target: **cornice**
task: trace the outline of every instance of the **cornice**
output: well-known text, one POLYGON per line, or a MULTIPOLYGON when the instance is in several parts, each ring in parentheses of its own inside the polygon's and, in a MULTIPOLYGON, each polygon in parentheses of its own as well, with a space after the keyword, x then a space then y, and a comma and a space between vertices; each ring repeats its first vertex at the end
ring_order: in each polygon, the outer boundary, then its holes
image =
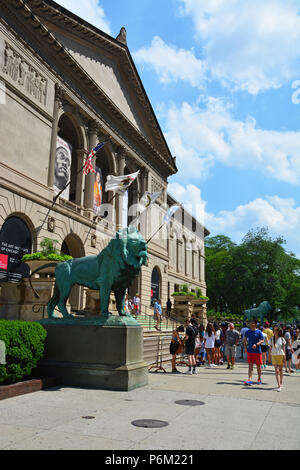
MULTIPOLYGON (((159 168, 165 178, 177 171, 168 159, 156 150, 146 137, 141 134, 138 130, 127 118, 122 112, 105 93, 99 86, 85 71, 75 59, 31 10, 28 4, 39 4, 44 3, 39 0, 12 0, 8 7, 17 9, 16 15, 19 19, 21 14, 27 23, 35 32, 40 34, 44 42, 48 43, 58 57, 64 62, 65 66, 69 68, 72 74, 84 84, 89 90, 91 94, 100 100, 113 117, 119 122, 130 136, 133 137, 135 144, 140 145, 148 156, 157 162, 159 168)), ((109 125, 101 115, 101 119, 113 133, 123 140, 123 138, 116 129, 112 129, 110 123, 109 125)), ((133 146, 126 142, 129 147, 136 153, 139 154, 133 146)), ((149 166, 149 159, 145 160, 145 157, 140 156, 149 166)), ((120 44, 119 49, 128 48, 120 44)), ((158 169, 151 165, 156 173, 158 169)), ((79 98, 86 104, 81 95, 79 98)), ((71 90, 77 96, 76 91, 71 90)))
MULTIPOLYGON (((123 124, 130 128, 130 131, 135 130, 137 140, 146 145, 151 153, 160 157, 168 168, 169 175, 177 172, 177 168, 159 125, 152 107, 139 76, 127 46, 84 21, 51 0, 27 0, 26 3, 38 14, 47 18, 48 21, 57 23, 72 33, 80 36, 84 39, 91 42, 93 46, 98 45, 116 57, 133 89, 143 111, 147 118, 147 122, 151 131, 155 138, 156 145, 160 148, 160 152, 157 151, 144 135, 140 133, 121 111, 120 109, 115 106, 105 94, 102 89, 99 97, 105 101, 109 100, 109 104, 116 112, 121 119, 123 124)), ((61 48, 60 53, 64 52, 69 54, 56 38, 61 48)), ((69 58, 64 59, 71 65, 73 61, 78 65, 71 55, 71 60, 69 63, 69 58)), ((14 0, 15 3, 25 3, 25 0, 14 0)), ((84 71, 84 75, 88 76, 93 83, 93 81, 84 71)), ((54 37, 52 33, 48 33, 54 37)))

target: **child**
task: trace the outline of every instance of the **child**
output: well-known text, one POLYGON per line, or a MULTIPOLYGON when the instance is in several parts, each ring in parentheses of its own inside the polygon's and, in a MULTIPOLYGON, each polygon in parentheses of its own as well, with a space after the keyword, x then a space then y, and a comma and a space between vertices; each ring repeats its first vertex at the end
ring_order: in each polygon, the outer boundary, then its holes
POLYGON ((203 337, 200 337, 200 345, 199 352, 198 356, 200 360, 199 359, 200 366, 201 364, 204 365, 205 363, 205 342, 203 337))

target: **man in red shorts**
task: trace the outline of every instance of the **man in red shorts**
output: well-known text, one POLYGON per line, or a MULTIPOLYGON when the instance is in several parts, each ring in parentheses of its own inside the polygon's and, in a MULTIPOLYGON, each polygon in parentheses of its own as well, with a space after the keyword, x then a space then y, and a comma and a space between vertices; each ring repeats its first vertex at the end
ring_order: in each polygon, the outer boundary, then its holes
POLYGON ((245 332, 244 339, 244 345, 245 351, 247 347, 247 358, 249 366, 248 369, 248 381, 244 382, 246 386, 247 385, 253 385, 252 379, 253 369, 254 362, 257 367, 258 379, 257 384, 261 385, 261 373, 262 357, 261 344, 265 341, 261 331, 256 327, 257 323, 256 320, 251 320, 250 325, 250 329, 245 332))

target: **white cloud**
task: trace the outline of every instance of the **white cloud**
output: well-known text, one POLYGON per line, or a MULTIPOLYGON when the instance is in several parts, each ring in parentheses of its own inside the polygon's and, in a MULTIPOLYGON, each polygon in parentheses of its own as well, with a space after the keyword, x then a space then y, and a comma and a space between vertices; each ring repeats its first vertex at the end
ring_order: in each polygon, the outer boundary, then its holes
POLYGON ((298 234, 300 230, 300 206, 296 206, 295 201, 291 198, 281 198, 277 196, 272 196, 265 199, 258 198, 244 205, 240 205, 232 211, 223 210, 217 214, 205 213, 205 223, 212 235, 223 233, 231 237, 235 241, 239 243, 248 230, 258 227, 267 226, 272 236, 283 236, 287 243, 284 247, 289 251, 293 251, 300 259, 300 243, 298 234))
POLYGON ((168 191, 176 200, 182 204, 185 209, 201 223, 204 225, 205 221, 205 210, 206 202, 202 200, 201 193, 200 189, 196 186, 192 184, 188 184, 184 186, 178 183, 168 183, 168 191))
POLYGON ((164 121, 165 136, 172 152, 177 158, 176 162, 182 177, 197 179, 203 179, 207 177, 212 167, 218 162, 230 167, 237 167, 245 170, 249 169, 257 171, 276 180, 299 185, 300 177, 300 132, 290 131, 265 130, 257 127, 255 119, 250 117, 244 121, 236 119, 232 116, 230 107, 220 99, 208 97, 203 101, 193 106, 187 103, 183 103, 180 108, 173 104, 165 114, 164 121))
POLYGON ((204 219, 200 220, 209 231, 211 236, 219 234, 223 234, 230 237, 235 243, 240 243, 242 239, 249 230, 264 226, 269 228, 270 233, 273 237, 283 236, 286 240, 285 250, 294 252, 300 259, 300 240, 298 235, 300 232, 300 208, 292 198, 281 198, 277 196, 267 196, 264 198, 258 198, 243 205, 239 205, 231 211, 226 210, 222 210, 215 214, 207 211, 206 208, 207 203, 202 199, 200 189, 196 186, 192 184, 184 185, 177 183, 170 183, 167 190, 194 215, 201 214, 201 207, 204 214, 204 219))
POLYGON ((86 1, 78 0, 56 0, 56 2, 65 8, 91 24, 95 26, 99 29, 111 35, 111 30, 109 22, 106 17, 104 10, 98 0, 84 0, 86 1))
POLYGON ((220 80, 228 84, 233 84, 234 88, 246 90, 253 95, 271 88, 278 88, 298 74, 300 54, 300 6, 298 0, 208 0, 204 1, 194 0, 179 0, 181 15, 191 16, 194 22, 197 37, 202 48, 212 77, 220 80))
POLYGON ((187 82, 194 87, 202 88, 206 65, 205 62, 196 58, 193 50, 188 50, 180 49, 175 46, 168 46, 160 37, 155 36, 150 47, 146 48, 142 48, 132 55, 137 62, 151 65, 159 76, 160 83, 169 83, 173 81, 182 80, 187 82))

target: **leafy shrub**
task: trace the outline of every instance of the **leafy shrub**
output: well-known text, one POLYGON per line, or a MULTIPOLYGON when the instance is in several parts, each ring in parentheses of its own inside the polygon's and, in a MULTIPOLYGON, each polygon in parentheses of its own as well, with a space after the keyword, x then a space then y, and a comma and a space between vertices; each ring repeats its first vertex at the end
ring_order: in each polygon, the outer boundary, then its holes
POLYGON ((56 247, 57 240, 53 240, 45 237, 41 242, 40 245, 42 249, 43 250, 41 250, 44 255, 56 254, 58 255, 59 253, 56 247))
MULTIPOLYGON (((198 294, 194 292, 178 291, 179 292, 174 292, 170 295, 175 296, 192 296, 198 299, 209 300, 209 298, 207 296, 199 295, 198 294)), ((201 294, 201 291, 200 292, 201 294)))
POLYGON ((181 286, 181 291, 187 293, 185 294, 189 293, 189 288, 187 284, 185 284, 181 286))
POLYGON ((59 254, 58 249, 57 251, 56 246, 57 240, 52 240, 48 238, 43 238, 43 239, 40 244, 41 248, 41 251, 30 254, 25 255, 22 257, 22 261, 24 262, 32 260, 39 260, 39 259, 43 260, 62 261, 62 262, 68 260, 72 258, 72 256, 67 255, 63 254, 59 254))
POLYGON ((176 292, 172 293, 172 296, 184 296, 188 295, 195 296, 196 294, 192 292, 180 291, 178 292, 176 292))
POLYGON ((36 252, 34 253, 25 255, 22 257, 22 261, 24 262, 32 260, 36 260, 40 259, 43 260, 62 261, 66 261, 73 258, 71 257, 73 256, 65 255, 61 255, 53 253, 46 255, 41 252, 36 252))
POLYGON ((34 322, 20 321, 0 320, 0 340, 4 341, 6 348, 6 364, 0 364, 0 384, 5 384, 17 382, 25 376, 29 376, 34 368, 37 366, 38 361, 42 358, 44 350, 44 344, 46 337, 46 330, 38 323, 34 322))

